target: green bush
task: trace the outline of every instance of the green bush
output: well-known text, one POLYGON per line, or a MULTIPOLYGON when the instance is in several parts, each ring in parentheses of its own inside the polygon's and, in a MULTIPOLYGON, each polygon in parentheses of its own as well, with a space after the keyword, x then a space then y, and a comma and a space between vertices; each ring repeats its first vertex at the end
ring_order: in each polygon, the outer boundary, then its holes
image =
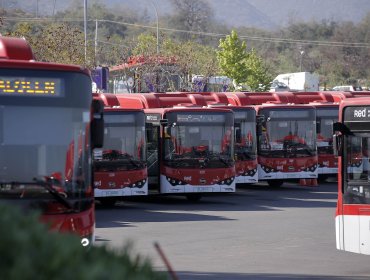
POLYGON ((69 234, 63 234, 50 232, 45 225, 39 222, 38 215, 34 213, 26 215, 18 209, 11 206, 0 205, 0 269, 1 279, 13 280, 28 279, 49 280, 68 279, 121 279, 138 280, 147 279, 154 280, 167 279, 164 273, 154 271, 148 259, 145 259, 137 255, 132 258, 129 246, 117 252, 113 252, 109 250, 104 246, 99 246, 86 248, 81 245, 79 237, 69 234))

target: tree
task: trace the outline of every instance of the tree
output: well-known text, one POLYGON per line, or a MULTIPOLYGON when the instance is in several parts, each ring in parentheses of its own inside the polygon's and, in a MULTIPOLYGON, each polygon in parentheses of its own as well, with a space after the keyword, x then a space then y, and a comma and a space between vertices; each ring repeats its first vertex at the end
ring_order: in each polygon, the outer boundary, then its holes
POLYGON ((238 38, 237 32, 234 30, 232 30, 231 35, 227 35, 225 39, 220 39, 219 49, 220 49, 217 53, 217 57, 222 74, 227 76, 232 79, 235 87, 242 83, 246 82, 250 71, 246 66, 246 61, 248 54, 247 55, 246 43, 238 38))
POLYGON ((205 46, 197 43, 193 41, 187 41, 183 43, 168 39, 163 42, 163 50, 166 55, 172 56, 176 57, 177 62, 183 73, 185 74, 192 75, 190 74, 202 75, 206 77, 217 74, 219 71, 215 49, 211 47, 205 46))
POLYGON ((112 251, 106 246, 92 246, 88 248, 82 247, 79 236, 65 233, 50 232, 45 225, 41 223, 39 215, 29 209, 22 212, 17 207, 3 203, 0 207, 0 223, 4 226, 0 227, 0 235, 2 239, 0 243, 1 259, 0 266, 1 278, 10 280, 21 279, 37 279, 41 280, 56 279, 124 279, 141 280, 150 279, 163 280, 168 279, 164 273, 155 271, 149 259, 133 253, 129 242, 123 249, 112 251))
POLYGON ((136 41, 137 41, 136 45, 133 49, 132 51, 133 55, 139 55, 152 56, 156 54, 156 38, 151 34, 143 33, 138 36, 136 41))
POLYGON ((7 35, 18 37, 24 36, 30 44, 37 61, 43 61, 60 63, 69 64, 84 65, 88 67, 93 67, 93 53, 92 47, 88 47, 88 58, 85 63, 84 50, 84 39, 83 32, 79 29, 66 24, 52 23, 46 23, 42 26, 36 32, 29 23, 20 23, 14 31, 7 35))
MULTIPOLYGON (((209 3, 203 0, 189 0, 185 1, 179 0, 171 0, 171 2, 174 7, 176 12, 174 16, 170 17, 169 24, 172 28, 189 31, 202 32, 207 31, 209 25, 212 20, 213 12, 209 3)), ((181 38, 186 41, 193 38, 199 38, 199 35, 181 34, 181 38)))
POLYGON ((248 56, 246 60, 246 66, 248 70, 249 68, 249 74, 246 82, 252 91, 265 91, 270 87, 270 83, 272 79, 271 75, 268 73, 268 69, 264 66, 264 63, 261 57, 260 58, 254 49, 252 49, 248 54, 248 56))
POLYGON ((235 88, 245 84, 253 91, 265 91, 269 86, 272 79, 266 66, 263 60, 253 48, 248 53, 245 41, 240 41, 236 32, 234 30, 224 39, 221 38, 219 48, 222 49, 217 52, 217 56, 220 68, 223 74, 232 79, 235 88))

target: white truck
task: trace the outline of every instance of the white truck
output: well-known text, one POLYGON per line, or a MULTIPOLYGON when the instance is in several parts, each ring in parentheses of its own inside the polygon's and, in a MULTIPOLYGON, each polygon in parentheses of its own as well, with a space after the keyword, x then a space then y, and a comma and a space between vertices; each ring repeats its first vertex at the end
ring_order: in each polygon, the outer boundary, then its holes
POLYGON ((278 75, 274 80, 286 84, 290 89, 290 91, 318 91, 319 89, 319 78, 318 74, 307 72, 298 72, 294 73, 287 73, 278 75))

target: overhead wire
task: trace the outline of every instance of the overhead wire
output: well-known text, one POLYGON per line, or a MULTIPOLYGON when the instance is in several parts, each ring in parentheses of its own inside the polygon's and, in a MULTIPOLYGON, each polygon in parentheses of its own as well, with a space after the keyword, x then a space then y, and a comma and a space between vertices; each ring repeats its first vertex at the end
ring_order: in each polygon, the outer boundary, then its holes
MULTIPOLYGON (((336 47, 365 48, 370 48, 370 44, 357 42, 349 42, 327 41, 312 40, 296 39, 276 37, 267 37, 244 35, 239 35, 239 39, 245 39, 253 41, 258 41, 272 43, 284 43, 291 44, 310 45, 314 45, 336 47)), ((83 19, 63 18, 64 19, 56 18, 36 18, 32 17, 28 18, 6 17, 2 18, 9 21, 30 22, 40 22, 44 21, 57 22, 83 22, 83 19)), ((200 31, 196 31, 176 29, 173 28, 159 27, 159 31, 166 32, 185 33, 194 35, 214 37, 221 38, 226 38, 229 34, 216 33, 200 31)), ((153 26, 140 24, 109 20, 102 19, 92 20, 90 18, 89 22, 93 22, 97 21, 101 23, 111 23, 141 28, 150 29, 156 29, 157 27, 153 26)), ((110 43, 108 42, 102 42, 100 43, 110 43)))

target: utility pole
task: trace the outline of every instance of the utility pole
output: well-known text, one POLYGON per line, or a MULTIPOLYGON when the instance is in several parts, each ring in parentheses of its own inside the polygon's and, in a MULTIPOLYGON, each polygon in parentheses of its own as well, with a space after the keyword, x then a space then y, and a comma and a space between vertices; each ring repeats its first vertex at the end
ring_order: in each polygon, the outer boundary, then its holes
POLYGON ((156 42, 157 56, 159 53, 159 22, 158 11, 155 3, 151 0, 149 0, 151 4, 154 8, 156 16, 156 42))
POLYGON ((84 55, 85 64, 86 66, 87 58, 87 0, 84 0, 84 43, 85 51, 84 49, 85 54, 84 55))
POLYGON ((96 18, 95 31, 95 48, 94 52, 95 62, 95 66, 97 66, 98 65, 97 60, 97 55, 98 39, 98 21, 96 18))
POLYGON ((53 18, 55 14, 56 3, 56 0, 54 0, 53 9, 53 18))
POLYGON ((304 50, 301 50, 300 53, 300 72, 302 72, 302 59, 304 54, 304 50))

